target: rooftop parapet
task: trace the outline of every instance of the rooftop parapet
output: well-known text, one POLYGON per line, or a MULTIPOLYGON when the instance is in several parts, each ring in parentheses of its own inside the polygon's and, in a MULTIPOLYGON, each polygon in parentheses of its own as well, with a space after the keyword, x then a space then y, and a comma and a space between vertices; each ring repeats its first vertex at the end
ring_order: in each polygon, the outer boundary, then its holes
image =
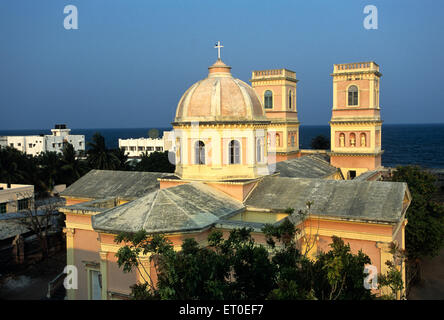
POLYGON ((366 72, 371 71, 380 73, 379 72, 379 65, 372 61, 368 62, 349 63, 341 64, 334 64, 334 69, 333 74, 345 73, 356 72, 366 72))
POLYGON ((296 72, 284 68, 282 69, 273 69, 265 70, 253 71, 252 73, 252 77, 251 81, 259 80, 280 79, 285 78, 293 80, 296 80, 296 72))

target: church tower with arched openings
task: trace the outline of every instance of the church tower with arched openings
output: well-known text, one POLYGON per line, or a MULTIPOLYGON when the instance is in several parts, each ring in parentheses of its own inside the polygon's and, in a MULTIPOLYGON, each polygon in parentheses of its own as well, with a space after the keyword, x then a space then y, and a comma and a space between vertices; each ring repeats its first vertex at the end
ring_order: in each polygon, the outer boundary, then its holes
POLYGON ((331 165, 340 168, 343 174, 347 179, 351 179, 369 170, 374 170, 381 167, 381 130, 382 122, 380 116, 379 94, 381 73, 379 71, 379 65, 373 62, 335 64, 333 74, 333 100, 332 117, 330 122, 331 132, 331 148, 330 157, 331 165))
POLYGON ((252 85, 262 102, 266 116, 271 122, 268 128, 268 137, 269 163, 278 162, 294 158, 299 157, 300 153, 299 146, 299 123, 297 114, 296 93, 297 85, 296 72, 286 69, 272 69, 270 70, 253 71, 251 81, 252 85))

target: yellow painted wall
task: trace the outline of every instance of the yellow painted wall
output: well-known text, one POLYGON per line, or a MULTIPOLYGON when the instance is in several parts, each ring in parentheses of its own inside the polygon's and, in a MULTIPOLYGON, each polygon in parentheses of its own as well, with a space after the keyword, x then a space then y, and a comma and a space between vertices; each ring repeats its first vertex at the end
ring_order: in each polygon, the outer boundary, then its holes
POLYGON ((274 223, 281 220, 289 215, 286 213, 280 213, 262 212, 246 211, 241 213, 240 213, 230 218, 230 220, 241 221, 249 222, 266 223, 274 223))

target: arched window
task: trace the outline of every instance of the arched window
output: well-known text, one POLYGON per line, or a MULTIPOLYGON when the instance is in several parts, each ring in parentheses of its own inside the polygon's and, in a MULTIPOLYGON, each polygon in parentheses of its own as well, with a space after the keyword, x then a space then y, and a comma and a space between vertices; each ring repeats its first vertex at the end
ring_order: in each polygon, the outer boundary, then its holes
POLYGON ((292 107, 292 92, 290 89, 289 94, 289 101, 288 99, 289 109, 293 108, 292 107))
POLYGON ((239 164, 240 162, 240 145, 238 141, 235 140, 231 140, 229 144, 229 163, 232 164, 239 164))
POLYGON ((273 106, 273 95, 272 91, 268 90, 264 92, 264 107, 267 108, 272 108, 273 106))
POLYGON ((354 85, 353 85, 349 87, 348 92, 348 105, 351 106, 357 106, 358 104, 358 87, 354 85))
POLYGON ((263 138, 258 138, 256 141, 256 161, 259 163, 263 161, 263 138))
POLYGON ((295 143, 295 136, 293 135, 291 135, 291 146, 294 147, 295 143))
POLYGON ((353 133, 351 133, 349 137, 350 143, 350 145, 351 147, 355 147, 356 145, 356 135, 353 133))
POLYGON ((196 141, 195 146, 195 164, 205 164, 205 144, 201 141, 196 141))

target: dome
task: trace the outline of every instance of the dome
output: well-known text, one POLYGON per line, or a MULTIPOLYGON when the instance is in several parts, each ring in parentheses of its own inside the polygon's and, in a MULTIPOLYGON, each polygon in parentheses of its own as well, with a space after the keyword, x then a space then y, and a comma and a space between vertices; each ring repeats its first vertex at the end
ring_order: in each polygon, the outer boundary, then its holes
POLYGON ((231 68, 218 59, 209 69, 208 77, 192 85, 184 94, 180 100, 177 107, 175 121, 176 123, 197 121, 208 122, 245 122, 267 121, 266 117, 259 98, 253 88, 246 83, 238 79, 233 78, 230 71, 231 68))

